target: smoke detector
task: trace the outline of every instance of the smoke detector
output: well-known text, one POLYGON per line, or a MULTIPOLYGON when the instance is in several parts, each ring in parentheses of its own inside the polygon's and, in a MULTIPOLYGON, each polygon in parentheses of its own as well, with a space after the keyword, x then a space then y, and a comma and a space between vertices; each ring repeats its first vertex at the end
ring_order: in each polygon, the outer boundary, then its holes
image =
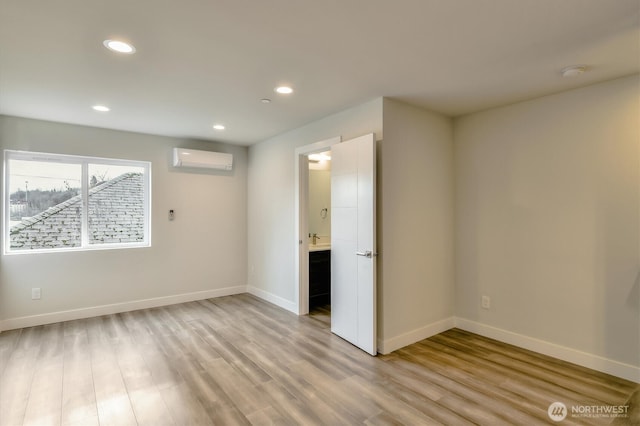
POLYGON ((571 78, 576 77, 585 72, 586 72, 587 68, 588 67, 580 65, 578 66, 572 66, 564 68, 561 72, 562 76, 566 78, 571 78))

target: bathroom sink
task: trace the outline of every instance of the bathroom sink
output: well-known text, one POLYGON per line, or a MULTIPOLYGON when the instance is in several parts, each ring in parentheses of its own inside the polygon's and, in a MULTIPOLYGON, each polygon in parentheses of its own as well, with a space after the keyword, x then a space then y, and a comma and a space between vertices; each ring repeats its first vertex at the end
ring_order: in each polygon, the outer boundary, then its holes
POLYGON ((329 243, 320 243, 313 245, 314 244, 309 244, 308 246, 309 252, 320 251, 330 250, 331 248, 331 244, 329 243))

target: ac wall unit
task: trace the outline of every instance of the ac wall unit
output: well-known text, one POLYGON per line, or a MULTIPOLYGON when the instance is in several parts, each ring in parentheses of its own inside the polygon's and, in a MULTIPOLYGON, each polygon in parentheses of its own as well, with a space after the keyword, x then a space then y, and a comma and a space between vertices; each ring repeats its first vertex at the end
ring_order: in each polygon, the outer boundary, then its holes
POLYGON ((226 170, 232 170, 233 158, 232 154, 179 148, 174 148, 173 155, 173 163, 174 167, 192 167, 213 169, 226 170))

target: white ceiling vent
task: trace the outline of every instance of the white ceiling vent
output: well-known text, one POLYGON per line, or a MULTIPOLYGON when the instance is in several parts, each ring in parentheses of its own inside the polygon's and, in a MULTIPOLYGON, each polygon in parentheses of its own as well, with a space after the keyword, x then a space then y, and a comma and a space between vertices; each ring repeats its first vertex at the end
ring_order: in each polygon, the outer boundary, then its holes
POLYGON ((178 148, 174 148, 173 155, 173 163, 174 167, 192 167, 223 170, 232 170, 233 158, 232 154, 198 150, 194 150, 178 148))

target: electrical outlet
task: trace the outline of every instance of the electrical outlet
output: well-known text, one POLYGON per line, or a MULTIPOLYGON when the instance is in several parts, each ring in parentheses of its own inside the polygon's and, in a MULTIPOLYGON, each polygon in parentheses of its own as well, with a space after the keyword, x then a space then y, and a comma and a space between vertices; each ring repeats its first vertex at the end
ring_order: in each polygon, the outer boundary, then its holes
POLYGON ((488 296, 482 296, 481 306, 485 309, 490 309, 490 297, 488 296))
POLYGON ((32 288, 32 300, 37 300, 41 299, 41 288, 32 288))

